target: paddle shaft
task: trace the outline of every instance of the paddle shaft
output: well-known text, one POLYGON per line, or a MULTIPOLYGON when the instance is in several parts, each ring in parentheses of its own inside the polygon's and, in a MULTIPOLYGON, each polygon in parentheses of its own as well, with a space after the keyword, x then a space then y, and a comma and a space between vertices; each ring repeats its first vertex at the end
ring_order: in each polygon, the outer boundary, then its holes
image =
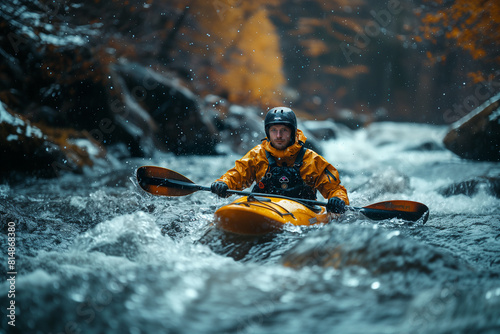
MULTIPOLYGON (((149 184, 161 186, 169 186, 174 187, 180 189, 192 190, 197 191, 206 191, 211 192, 211 188, 209 187, 177 180, 169 179, 149 178, 149 184)), ((287 199, 301 202, 309 205, 313 205, 326 206, 328 203, 314 200, 298 198, 294 198, 276 194, 256 193, 228 189, 227 192, 229 194, 235 194, 245 196, 255 195, 259 196, 268 197, 273 197, 287 199)), ((358 207, 346 206, 347 209, 354 211, 359 211, 363 209, 358 207)))
MULTIPOLYGON (((140 186, 146 191, 155 195, 172 196, 184 196, 197 191, 207 191, 211 192, 211 188, 196 184, 184 176, 174 171, 165 168, 150 166, 142 166, 137 171, 137 178, 140 186)), ((363 207, 358 207, 346 206, 346 210, 357 211, 369 218, 375 220, 381 220, 395 218, 399 218, 404 220, 415 221, 422 219, 423 224, 428 219, 429 213, 428 207, 421 203, 403 200, 395 200, 376 203, 363 207)), ((310 206, 327 206, 327 203, 309 199, 295 198, 275 194, 255 193, 228 189, 226 193, 247 196, 255 196, 281 198, 295 201, 310 206)))

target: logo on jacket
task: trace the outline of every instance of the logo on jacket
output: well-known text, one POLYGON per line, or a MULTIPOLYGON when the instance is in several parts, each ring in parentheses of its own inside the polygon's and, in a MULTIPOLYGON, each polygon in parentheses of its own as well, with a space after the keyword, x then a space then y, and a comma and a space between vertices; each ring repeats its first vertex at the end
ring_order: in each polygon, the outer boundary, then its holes
POLYGON ((289 179, 285 176, 281 176, 283 177, 280 177, 279 181, 281 184, 281 188, 283 189, 287 189, 288 187, 288 182, 290 182, 289 179))

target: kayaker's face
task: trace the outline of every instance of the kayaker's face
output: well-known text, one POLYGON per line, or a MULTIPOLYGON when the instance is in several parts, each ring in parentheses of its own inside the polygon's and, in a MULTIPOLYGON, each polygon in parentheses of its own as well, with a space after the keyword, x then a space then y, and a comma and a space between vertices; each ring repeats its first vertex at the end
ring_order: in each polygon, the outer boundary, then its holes
POLYGON ((291 141, 292 131, 289 127, 285 125, 278 124, 276 125, 272 125, 269 129, 269 133, 271 145, 275 148, 279 150, 284 150, 289 146, 291 141))

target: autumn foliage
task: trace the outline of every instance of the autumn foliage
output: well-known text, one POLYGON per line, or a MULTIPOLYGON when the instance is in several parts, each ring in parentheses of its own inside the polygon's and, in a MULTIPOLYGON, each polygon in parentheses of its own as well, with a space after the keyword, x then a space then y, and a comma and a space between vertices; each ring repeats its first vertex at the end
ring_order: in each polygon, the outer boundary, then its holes
POLYGON ((269 18, 268 7, 277 1, 233 1, 234 6, 228 1, 207 2, 200 0, 191 2, 194 10, 190 11, 200 28, 189 31, 193 42, 190 46, 190 50, 200 55, 204 55, 207 66, 198 69, 198 76, 209 78, 210 90, 214 93, 224 96, 233 102, 243 104, 254 103, 263 104, 278 104, 281 100, 281 91, 285 83, 282 55, 280 51, 280 40, 276 28, 269 18))
POLYGON ((26 110, 22 97, 24 93, 37 104, 48 105, 67 114, 63 116, 83 128, 93 127, 91 117, 88 124, 82 124, 72 115, 86 113, 99 108, 88 96, 105 99, 117 93, 110 78, 110 66, 125 60, 142 64, 163 75, 178 77, 184 85, 201 97, 213 94, 242 105, 255 105, 264 109, 280 104, 292 105, 301 115, 338 119, 345 110, 374 119, 375 110, 384 110, 391 120, 409 120, 442 122, 442 116, 431 114, 436 110, 446 108, 459 98, 460 89, 451 85, 453 81, 461 83, 466 72, 471 83, 488 78, 488 69, 498 67, 500 60, 498 51, 500 6, 497 1, 411 1, 339 0, 325 1, 263 0, 245 1, 239 0, 101 1, 51 1, 18 0, 19 6, 5 7, 0 26, 2 33, 0 46, 14 63, 0 62, 0 96, 3 101, 18 101, 18 109, 26 110), (381 24, 376 15, 388 12, 392 13, 381 24), (32 12, 36 20, 27 20, 22 10, 32 12), (390 11, 391 6, 397 6, 397 13, 390 11), (20 25, 26 30, 16 30, 20 25), (350 53, 346 56, 346 45, 350 53))
MULTIPOLYGON (((433 61, 444 61, 451 52, 464 51, 475 61, 498 68, 500 61, 499 45, 500 39, 500 2, 491 0, 487 1, 471 1, 463 0, 449 1, 441 0, 439 1, 426 1, 427 7, 421 17, 420 34, 419 38, 427 40, 438 46, 435 52, 427 52, 428 58, 433 61)), ((484 81, 491 73, 479 70, 468 74, 474 82, 484 81)))

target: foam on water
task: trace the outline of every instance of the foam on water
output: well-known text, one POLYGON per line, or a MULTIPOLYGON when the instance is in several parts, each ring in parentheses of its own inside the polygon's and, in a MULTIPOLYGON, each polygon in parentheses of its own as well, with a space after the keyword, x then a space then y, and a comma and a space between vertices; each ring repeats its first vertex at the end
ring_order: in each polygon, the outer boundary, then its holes
MULTIPOLYGON (((325 157, 340 170, 342 182, 348 190, 352 205, 361 206, 384 200, 403 199, 421 202, 431 208, 428 223, 410 223, 397 219, 375 222, 353 211, 324 227, 299 228, 287 226, 282 233, 261 238, 230 237, 211 226, 213 211, 235 198, 219 199, 203 190, 184 197, 169 198, 152 196, 139 189, 134 178, 134 170, 141 165, 157 165, 181 172, 198 184, 208 185, 233 165, 237 155, 209 157, 188 156, 182 157, 158 153, 153 159, 124 161, 119 169, 98 169, 83 175, 66 175, 54 180, 29 180, 23 185, 0 185, 0 209, 6 221, 16 221, 18 280, 16 302, 20 309, 17 331, 28 332, 96 331, 114 333, 163 332, 192 333, 302 333, 306 332, 381 333, 426 332, 475 332, 498 328, 500 256, 498 238, 500 234, 499 199, 481 183, 473 194, 444 194, 443 190, 459 182, 500 176, 498 164, 462 161, 441 147, 442 127, 419 125, 384 123, 354 132, 345 131, 339 139, 324 143, 325 157)), ((6 296, 0 296, 0 305, 6 305, 6 296)))

